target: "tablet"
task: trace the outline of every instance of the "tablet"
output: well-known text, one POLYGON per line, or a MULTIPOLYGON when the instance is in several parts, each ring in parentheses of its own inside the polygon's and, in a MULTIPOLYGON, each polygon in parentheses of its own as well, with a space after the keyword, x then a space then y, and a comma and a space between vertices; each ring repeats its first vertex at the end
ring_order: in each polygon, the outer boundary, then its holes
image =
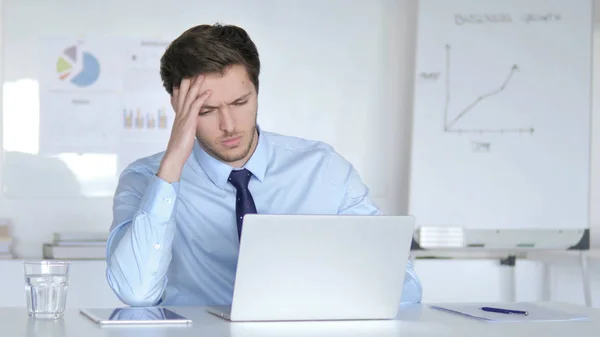
POLYGON ((153 324, 190 324, 192 320, 184 317, 166 308, 156 307, 124 307, 115 309, 95 308, 90 308, 80 309, 80 312, 96 323, 104 325, 153 324))

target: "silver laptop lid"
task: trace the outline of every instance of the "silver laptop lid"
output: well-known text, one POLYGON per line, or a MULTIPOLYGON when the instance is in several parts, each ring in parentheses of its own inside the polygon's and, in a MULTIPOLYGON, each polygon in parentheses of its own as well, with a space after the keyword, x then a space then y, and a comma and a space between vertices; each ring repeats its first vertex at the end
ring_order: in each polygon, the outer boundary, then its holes
POLYGON ((399 306, 415 223, 412 216, 355 216, 315 215, 245 215, 244 221, 231 315, 231 320, 321 320, 344 319, 386 319, 395 317, 399 306))

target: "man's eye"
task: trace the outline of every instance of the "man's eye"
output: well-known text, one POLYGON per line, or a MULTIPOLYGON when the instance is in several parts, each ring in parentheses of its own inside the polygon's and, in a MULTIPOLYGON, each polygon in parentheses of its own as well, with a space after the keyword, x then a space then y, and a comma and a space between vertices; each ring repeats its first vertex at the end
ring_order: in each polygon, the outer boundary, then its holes
POLYGON ((233 103, 233 105, 238 106, 239 106, 243 105, 247 103, 247 101, 240 101, 242 102, 237 102, 233 103))

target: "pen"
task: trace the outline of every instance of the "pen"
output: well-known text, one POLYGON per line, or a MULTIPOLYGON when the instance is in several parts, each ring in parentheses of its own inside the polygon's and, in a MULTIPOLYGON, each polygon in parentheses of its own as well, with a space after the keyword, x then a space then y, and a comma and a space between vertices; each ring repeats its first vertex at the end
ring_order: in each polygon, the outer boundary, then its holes
POLYGON ((515 314, 528 316, 528 312, 524 311, 514 310, 497 308, 489 307, 481 307, 481 310, 489 312, 499 313, 506 314, 515 314))

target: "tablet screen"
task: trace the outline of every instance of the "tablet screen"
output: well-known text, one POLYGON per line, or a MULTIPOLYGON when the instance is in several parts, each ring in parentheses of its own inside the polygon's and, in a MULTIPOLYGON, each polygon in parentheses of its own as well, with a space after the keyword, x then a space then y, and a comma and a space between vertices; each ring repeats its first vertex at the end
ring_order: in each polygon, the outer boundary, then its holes
POLYGON ((98 323, 110 324, 111 323, 155 323, 189 323, 190 320, 166 308, 156 307, 123 307, 125 308, 107 309, 102 308, 92 309, 82 309, 81 312, 98 323))

